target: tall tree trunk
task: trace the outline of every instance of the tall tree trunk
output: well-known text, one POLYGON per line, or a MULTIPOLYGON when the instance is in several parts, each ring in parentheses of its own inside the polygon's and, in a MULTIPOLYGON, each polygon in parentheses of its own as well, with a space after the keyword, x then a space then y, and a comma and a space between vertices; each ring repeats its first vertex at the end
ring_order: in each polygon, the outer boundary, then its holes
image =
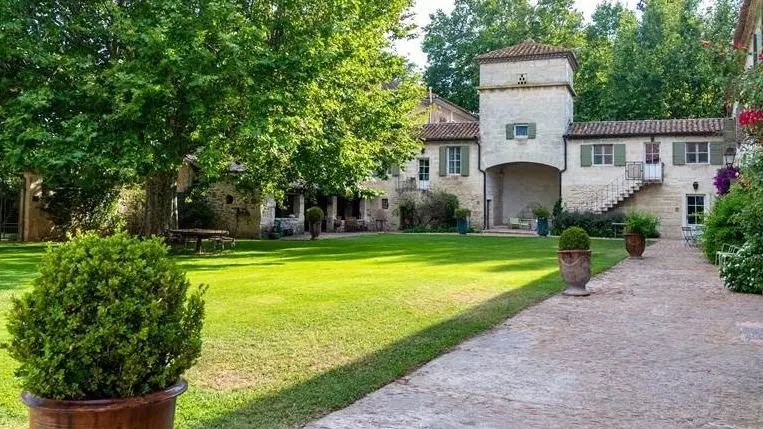
POLYGON ((143 232, 147 235, 160 235, 165 233, 169 229, 177 227, 176 181, 177 177, 177 171, 171 171, 167 172, 160 172, 153 175, 146 184, 146 201, 143 232))

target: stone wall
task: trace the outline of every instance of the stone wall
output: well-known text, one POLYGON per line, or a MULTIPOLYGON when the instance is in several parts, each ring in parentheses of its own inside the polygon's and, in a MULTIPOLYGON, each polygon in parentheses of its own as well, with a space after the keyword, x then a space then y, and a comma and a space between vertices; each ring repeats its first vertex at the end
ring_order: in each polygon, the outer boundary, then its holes
POLYGON ((385 213, 389 220, 389 226, 393 229, 399 228, 399 215, 395 214, 398 199, 403 195, 407 194, 417 196, 423 191, 415 190, 401 193, 397 190, 410 183, 417 188, 419 184, 418 177, 418 160, 422 158, 429 158, 430 172, 429 190, 441 190, 458 196, 460 206, 471 210, 471 225, 476 229, 484 228, 483 187, 483 175, 479 168, 478 145, 473 141, 427 142, 422 152, 415 158, 400 168, 399 176, 391 177, 387 180, 374 179, 363 184, 384 192, 383 194, 361 205, 361 210, 368 214, 368 221, 373 221, 380 210, 385 213), (439 153, 441 146, 469 146, 469 176, 458 175, 440 176, 439 171, 440 164, 439 153), (383 199, 388 199, 388 209, 382 209, 383 199))
MULTIPOLYGON (((705 195, 706 210, 710 208, 715 197, 713 179, 720 165, 673 165, 673 142, 712 142, 722 143, 722 138, 655 136, 654 141, 660 143, 660 155, 664 168, 664 182, 660 184, 649 184, 619 205, 615 210, 627 212, 636 209, 645 211, 658 215, 661 219, 661 235, 667 238, 682 238, 681 227, 686 225, 686 195, 705 195), (694 181, 699 185, 697 190, 692 189, 694 181)), ((562 177, 562 196, 565 203, 572 206, 583 205, 600 195, 609 183, 625 175, 625 166, 601 166, 581 167, 580 145, 607 144, 626 144, 626 162, 644 162, 644 144, 650 142, 651 138, 616 138, 609 139, 570 140, 568 146, 568 168, 562 177)))
POLYGON ((297 235, 305 234, 304 222, 305 224, 305 199, 303 195, 295 195, 295 203, 293 209, 294 211, 293 216, 276 218, 276 203, 275 199, 271 197, 267 198, 266 202, 261 209, 260 225, 261 235, 271 231, 276 225, 276 221, 280 224, 282 229, 291 229, 297 235))
POLYGON ((518 62, 491 63, 480 65, 480 124, 481 142, 483 146, 483 168, 514 162, 526 162, 544 164, 561 170, 564 164, 563 137, 573 116, 572 70, 566 58, 518 62), (535 123, 536 133, 535 138, 525 139, 507 139, 506 125, 517 123, 535 123), (523 76, 521 85, 518 81, 520 75, 523 76))
POLYGON ((260 235, 260 204, 256 201, 252 201, 241 194, 235 189, 235 185, 223 182, 219 182, 212 185, 207 193, 206 198, 209 205, 215 213, 215 227, 229 231, 231 235, 237 238, 258 238, 260 235))
POLYGON ((20 221, 20 240, 29 242, 42 241, 50 238, 53 227, 53 224, 49 218, 43 207, 42 198, 42 178, 35 174, 28 172, 24 174, 24 180, 21 198, 20 221))

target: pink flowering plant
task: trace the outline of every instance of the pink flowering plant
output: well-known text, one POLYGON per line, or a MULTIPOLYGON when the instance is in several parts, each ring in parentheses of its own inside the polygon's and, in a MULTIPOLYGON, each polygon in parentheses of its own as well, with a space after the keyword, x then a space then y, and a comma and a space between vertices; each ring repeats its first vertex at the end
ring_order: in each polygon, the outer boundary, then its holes
MULTIPOLYGON (((739 123, 749 139, 760 145, 763 140, 763 63, 759 63, 744 72, 740 77, 737 86, 737 101, 739 102, 741 109, 739 116, 739 123)), ((763 51, 758 55, 763 60, 763 51)))

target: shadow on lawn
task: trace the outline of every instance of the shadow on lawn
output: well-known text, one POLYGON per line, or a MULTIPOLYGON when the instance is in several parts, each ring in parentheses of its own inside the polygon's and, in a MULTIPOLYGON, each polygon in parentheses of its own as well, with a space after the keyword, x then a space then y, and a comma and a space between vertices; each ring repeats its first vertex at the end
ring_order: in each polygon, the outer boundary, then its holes
POLYGON ((192 270, 221 270, 233 267, 272 265, 274 261, 259 261, 264 257, 276 258, 278 263, 297 262, 323 262, 379 259, 382 264, 420 262, 445 265, 487 262, 499 260, 515 262, 494 271, 511 271, 519 269, 531 270, 543 267, 556 259, 556 240, 526 238, 437 236, 429 237, 384 235, 367 237, 363 242, 338 239, 315 241, 260 241, 243 242, 236 249, 205 261, 205 257, 183 258, 182 263, 192 270), (417 238, 427 238, 418 243, 417 238))
MULTIPOLYGON (((417 332, 357 361, 334 369, 275 393, 253 399, 244 406, 211 419, 203 420, 192 426, 199 429, 226 428, 248 429, 253 428, 276 428, 300 424, 341 408, 411 371, 447 351, 465 340, 498 324, 525 308, 557 293, 563 288, 563 283, 557 271, 523 286, 499 295, 452 318, 417 332)), ((595 261, 594 272, 600 272, 624 258, 624 251, 595 261)))

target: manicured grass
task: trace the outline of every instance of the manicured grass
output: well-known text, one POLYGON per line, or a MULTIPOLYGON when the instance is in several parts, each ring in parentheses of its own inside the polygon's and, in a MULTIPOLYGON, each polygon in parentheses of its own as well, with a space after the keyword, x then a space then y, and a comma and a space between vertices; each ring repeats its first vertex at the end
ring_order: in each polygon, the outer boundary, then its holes
MULTIPOLYGON (((498 323, 522 309, 563 289, 556 260, 556 239, 405 235, 357 237, 313 242, 240 242, 235 251, 209 256, 177 256, 179 263, 187 269, 192 282, 209 284, 204 351, 200 363, 187 374, 192 388, 180 398, 177 428, 274 428, 297 424, 341 407, 441 354, 461 341, 498 323)), ((7 310, 9 294, 23 290, 32 276, 42 247, 0 245, 0 309, 7 310)), ((24 415, 12 376, 13 364, 4 352, 0 357, 0 423, 8 427, 22 426, 24 415)), ((626 256, 621 240, 592 240, 595 272, 608 268, 626 256)), ((3 317, 0 340, 7 339, 3 317)))

